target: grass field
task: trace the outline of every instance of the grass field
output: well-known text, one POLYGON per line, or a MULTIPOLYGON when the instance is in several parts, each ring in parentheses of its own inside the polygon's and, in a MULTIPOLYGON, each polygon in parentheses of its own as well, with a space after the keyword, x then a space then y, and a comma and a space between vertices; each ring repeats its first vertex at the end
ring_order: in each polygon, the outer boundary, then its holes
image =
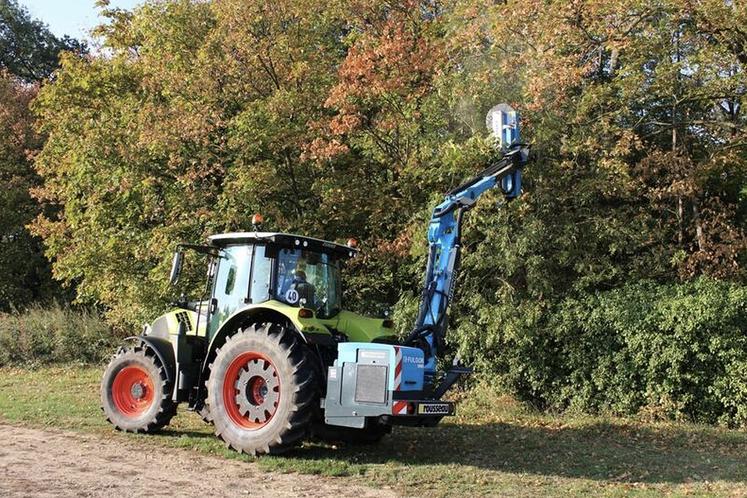
MULTIPOLYGON (((535 413, 483 386, 461 402, 458 418, 435 429, 395 428, 395 433, 376 446, 339 448, 309 443, 285 456, 259 458, 258 465, 267 470, 331 475, 376 487, 387 487, 409 496, 537 496, 588 495, 597 496, 710 495, 747 496, 747 432, 675 423, 648 423, 616 418, 552 416, 535 413)), ((102 369, 87 367, 55 367, 35 370, 0 368, 0 417, 11 422, 94 433, 113 438, 133 438, 149 444, 185 448, 228 458, 253 459, 228 451, 196 415, 185 411, 174 419, 170 428, 155 436, 117 434, 105 421, 98 406, 98 381, 102 369)))

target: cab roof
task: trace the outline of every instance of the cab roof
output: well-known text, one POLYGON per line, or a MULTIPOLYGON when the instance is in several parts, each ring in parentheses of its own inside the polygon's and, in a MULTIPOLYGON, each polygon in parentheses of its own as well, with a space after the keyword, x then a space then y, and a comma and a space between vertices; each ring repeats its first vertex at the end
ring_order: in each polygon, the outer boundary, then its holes
POLYGON ((281 247, 292 248, 296 248, 320 252, 333 253, 340 257, 347 258, 352 257, 358 252, 354 249, 337 243, 299 235, 274 232, 233 232, 229 233, 217 234, 208 237, 210 244, 219 247, 223 247, 235 244, 252 244, 264 242, 268 242, 273 243, 281 247))

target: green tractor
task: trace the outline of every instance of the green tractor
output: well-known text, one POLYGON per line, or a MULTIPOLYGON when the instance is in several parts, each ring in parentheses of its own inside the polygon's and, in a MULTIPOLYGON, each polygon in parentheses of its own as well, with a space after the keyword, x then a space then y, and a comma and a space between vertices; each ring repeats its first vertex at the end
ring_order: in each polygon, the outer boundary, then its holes
POLYGON ((353 240, 345 245, 304 236, 260 231, 261 218, 255 215, 253 231, 210 236, 206 245, 180 244, 174 256, 171 274, 172 284, 180 278, 185 249, 207 256, 207 284, 204 298, 191 303, 182 298, 175 308, 144 327, 141 335, 127 339, 106 368, 100 388, 103 411, 110 422, 119 430, 150 433, 168 425, 181 402, 200 414, 232 449, 252 454, 280 453, 310 436, 334 441, 375 442, 391 431, 393 425, 434 426, 445 416, 454 415, 454 404, 441 398, 460 377, 472 371, 455 362, 447 371, 438 371, 437 362, 446 330, 446 313, 458 269, 462 218, 484 191, 499 185, 507 199, 520 195, 521 168, 527 161, 528 148, 518 143, 518 117, 511 108, 496 106, 493 126, 504 131, 500 138, 503 147, 500 156, 480 174, 447 194, 445 201, 435 208, 428 232, 430 250, 418 320, 408 337, 397 338, 391 320, 365 317, 342 308, 341 264, 358 253, 353 240))

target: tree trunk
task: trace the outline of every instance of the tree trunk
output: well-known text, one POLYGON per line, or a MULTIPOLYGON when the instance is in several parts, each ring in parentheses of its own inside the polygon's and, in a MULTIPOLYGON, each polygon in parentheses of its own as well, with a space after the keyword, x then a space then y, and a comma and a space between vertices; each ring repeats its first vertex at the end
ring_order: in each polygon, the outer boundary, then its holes
POLYGON ((699 250, 704 252, 706 244, 702 223, 700 216, 699 204, 699 200, 695 197, 692 203, 693 219, 696 229, 696 238, 699 250))
POLYGON ((684 205, 682 196, 678 194, 677 201, 678 204, 677 209, 678 235, 678 246, 682 249, 684 238, 684 205))

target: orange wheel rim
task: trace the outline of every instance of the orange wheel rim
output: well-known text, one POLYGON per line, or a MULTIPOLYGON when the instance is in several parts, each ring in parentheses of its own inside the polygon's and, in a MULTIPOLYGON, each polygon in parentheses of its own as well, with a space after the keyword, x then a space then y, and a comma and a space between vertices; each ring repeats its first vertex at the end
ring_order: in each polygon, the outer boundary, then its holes
POLYGON ((137 418, 146 412, 151 406, 154 400, 155 396, 153 381, 147 371, 141 367, 131 365, 123 368, 117 373, 113 381, 111 390, 113 402, 118 411, 123 415, 129 418, 137 418))
POLYGON ((276 413, 280 399, 280 381, 277 370, 271 360, 261 353, 249 351, 241 354, 232 361, 227 370, 223 383, 223 399, 227 414, 230 420, 239 427, 252 430, 260 429, 268 424, 276 413))

